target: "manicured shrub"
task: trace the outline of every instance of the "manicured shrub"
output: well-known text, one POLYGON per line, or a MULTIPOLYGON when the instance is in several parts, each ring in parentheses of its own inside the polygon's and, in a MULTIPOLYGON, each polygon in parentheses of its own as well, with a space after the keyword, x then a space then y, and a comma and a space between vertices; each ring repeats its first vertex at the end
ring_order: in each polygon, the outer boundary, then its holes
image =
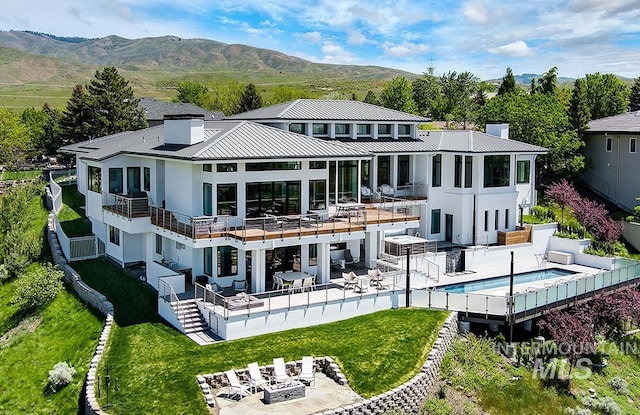
POLYGON ((425 402, 424 406, 420 412, 421 415, 450 415, 454 412, 451 406, 446 400, 438 399, 433 399, 425 402))
POLYGON ((72 381, 73 377, 76 373, 76 370, 65 362, 59 362, 54 365, 53 369, 48 372, 48 378, 49 386, 55 391, 59 390, 68 384, 72 381))
POLYGON ((570 415, 590 415, 592 414, 591 410, 590 410, 586 408, 577 407, 575 408, 566 408, 565 410, 565 414, 570 415))
POLYGON ((610 385, 611 387, 617 394, 622 395, 627 395, 629 394, 628 383, 626 380, 620 377, 616 376, 610 380, 610 385))
POLYGON ((50 264, 33 268, 17 279, 13 302, 18 305, 21 310, 28 311, 32 310, 47 304, 54 299, 63 287, 62 279, 63 272, 50 264))
POLYGON ((4 264, 9 277, 17 276, 21 273, 39 256, 42 249, 43 240, 42 236, 38 231, 32 230, 26 230, 18 225, 13 225, 4 238, 3 252, 4 264))

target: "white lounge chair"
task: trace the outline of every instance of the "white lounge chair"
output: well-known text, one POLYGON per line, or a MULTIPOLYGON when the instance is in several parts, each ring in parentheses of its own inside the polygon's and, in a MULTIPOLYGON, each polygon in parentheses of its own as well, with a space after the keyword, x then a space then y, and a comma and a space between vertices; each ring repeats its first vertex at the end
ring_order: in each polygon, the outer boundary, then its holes
POLYGON ((303 291, 309 290, 310 291, 314 289, 315 285, 315 276, 311 276, 303 279, 303 291))
POLYGON ((230 400, 232 396, 239 395, 239 400, 241 400, 245 394, 250 395, 250 388, 247 384, 242 384, 237 377, 235 371, 230 370, 225 372, 225 374, 229 382, 228 397, 230 400))
POLYGON ((352 271, 348 273, 342 273, 342 275, 344 282, 344 289, 353 288, 357 285, 358 281, 357 275, 352 271))
POLYGON ((315 379, 314 360, 312 356, 304 356, 302 359, 302 363, 300 371, 298 375, 298 380, 302 381, 303 380, 308 382, 310 387, 311 385, 312 381, 315 387, 315 379))
POLYGON ((274 358, 273 360, 274 366, 274 370, 273 375, 271 378, 272 382, 279 383, 284 383, 289 381, 290 379, 289 375, 287 374, 286 365, 283 358, 274 358))
POLYGON ((258 365, 257 362, 249 363, 248 367, 250 378, 249 383, 252 388, 254 393, 256 392, 257 388, 263 387, 270 382, 263 378, 258 365))

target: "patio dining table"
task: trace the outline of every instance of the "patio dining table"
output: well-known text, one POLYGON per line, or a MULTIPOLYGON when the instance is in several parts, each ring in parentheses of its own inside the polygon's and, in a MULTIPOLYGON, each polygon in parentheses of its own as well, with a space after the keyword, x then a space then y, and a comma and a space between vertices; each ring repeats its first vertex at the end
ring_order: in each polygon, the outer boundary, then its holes
POLYGON ((278 272, 274 273, 274 276, 280 277, 284 282, 291 283, 295 280, 303 280, 303 279, 311 277, 311 275, 305 272, 293 271, 295 272, 278 272))

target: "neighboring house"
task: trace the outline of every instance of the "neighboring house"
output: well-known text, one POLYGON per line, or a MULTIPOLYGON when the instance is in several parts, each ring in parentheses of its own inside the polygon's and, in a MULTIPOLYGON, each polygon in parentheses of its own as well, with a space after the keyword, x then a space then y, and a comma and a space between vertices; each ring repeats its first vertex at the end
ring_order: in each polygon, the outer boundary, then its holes
POLYGON ((166 115, 195 114, 203 114, 205 121, 212 121, 224 119, 224 113, 217 111, 208 111, 195 105, 188 103, 165 102, 154 98, 145 97, 140 99, 138 107, 144 110, 144 113, 148 123, 149 127, 157 126, 162 124, 166 115))
POLYGON ((626 211, 632 212, 637 204, 636 198, 640 196, 640 176, 637 172, 640 162, 640 156, 638 152, 638 142, 640 138, 640 111, 635 111, 591 121, 586 136, 585 155, 590 159, 589 168, 582 176, 584 183, 600 195, 626 211))
POLYGON ((428 119, 356 101, 298 100, 236 115, 221 121, 205 121, 199 113, 165 116, 164 124, 138 131, 121 133, 67 146, 61 150, 76 155, 78 189, 86 198, 86 211, 95 234, 106 243, 106 254, 122 264, 145 261, 148 282, 158 290, 158 278, 167 274, 167 268, 184 272, 187 285, 199 279, 228 288, 238 279, 246 284, 249 292, 262 292, 271 289, 273 272, 294 269, 317 275, 317 283, 329 282, 336 251, 349 250, 355 261, 363 260, 370 267, 385 248, 385 235, 418 234, 430 240, 465 245, 496 244, 499 231, 515 231, 520 206, 526 209, 535 201, 535 158, 547 149, 507 139, 508 126, 503 124, 487 126, 499 136, 473 131, 422 131, 417 128, 428 119))

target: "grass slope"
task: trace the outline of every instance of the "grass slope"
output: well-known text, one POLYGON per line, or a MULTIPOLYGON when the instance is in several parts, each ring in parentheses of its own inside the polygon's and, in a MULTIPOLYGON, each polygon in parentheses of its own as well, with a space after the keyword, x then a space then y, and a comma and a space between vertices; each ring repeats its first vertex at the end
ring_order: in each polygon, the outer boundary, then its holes
POLYGON ((139 413, 206 414, 207 410, 195 380, 195 375, 244 367, 252 361, 269 365, 274 357, 283 357, 287 360, 300 359, 303 355, 332 356, 340 364, 352 388, 364 396, 371 396, 392 388, 406 381, 418 372, 447 314, 428 310, 408 309, 390 310, 335 323, 216 344, 205 347, 198 346, 179 332, 157 321, 155 293, 104 260, 81 262, 74 266, 88 284, 101 291, 114 303, 116 324, 99 374, 103 377, 107 366, 111 375, 118 378, 121 391, 111 394, 109 413, 114 414, 139 413))
MULTIPOLYGON (((0 346, 0 414, 72 414, 78 412, 78 401, 86 373, 103 325, 101 318, 90 310, 72 294, 62 290, 52 303, 36 314, 42 321, 35 327, 15 335, 8 344, 0 346), (50 393, 47 384, 47 377, 54 364, 61 361, 66 361, 78 371, 71 384, 54 394, 50 393)), ((0 310, 7 311, 0 316, 0 327, 7 327, 6 323, 12 316, 11 310, 16 311, 10 304, 13 290, 13 281, 0 285, 0 310)))
POLYGON ((75 237, 88 236, 92 234, 90 223, 86 217, 83 208, 85 205, 84 196, 78 192, 75 185, 62 186, 63 195, 62 198, 63 202, 63 206, 58 215, 61 226, 65 233, 69 237, 75 237))

